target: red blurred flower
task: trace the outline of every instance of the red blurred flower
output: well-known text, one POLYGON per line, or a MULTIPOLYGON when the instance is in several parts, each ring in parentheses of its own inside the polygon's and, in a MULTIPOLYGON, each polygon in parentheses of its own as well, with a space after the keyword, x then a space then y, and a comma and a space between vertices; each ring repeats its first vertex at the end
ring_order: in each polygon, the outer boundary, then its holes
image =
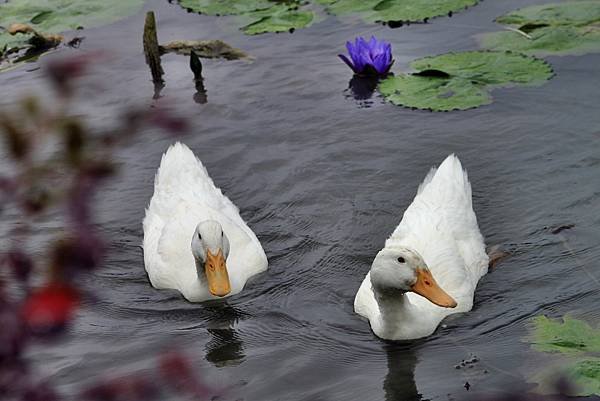
POLYGON ((76 289, 68 285, 61 283, 50 283, 32 293, 25 301, 22 311, 23 318, 30 331, 35 334, 51 334, 64 328, 70 321, 79 304, 80 296, 76 289))

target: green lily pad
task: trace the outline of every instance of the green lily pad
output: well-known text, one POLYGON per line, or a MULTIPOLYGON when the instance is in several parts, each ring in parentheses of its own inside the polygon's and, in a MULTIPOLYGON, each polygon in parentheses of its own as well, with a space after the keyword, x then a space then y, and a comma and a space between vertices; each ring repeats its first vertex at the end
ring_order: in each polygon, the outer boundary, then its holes
POLYGON ((568 396, 581 396, 600 395, 600 359, 597 355, 600 351, 600 329, 595 329, 584 321, 565 316, 562 320, 551 320, 544 316, 538 316, 533 319, 532 331, 528 340, 537 351, 563 355, 553 363, 546 364, 543 370, 534 374, 528 381, 538 384, 536 392, 547 394, 556 393, 556 384, 558 379, 567 379, 570 386, 568 396))
POLYGON ((421 22, 429 18, 446 15, 476 4, 480 0, 414 0, 410 1, 404 0, 315 0, 326 7, 327 11, 335 15, 342 15, 360 13, 367 22, 421 22))
POLYGON ((538 55, 566 55, 581 54, 600 51, 600 1, 571 1, 563 3, 541 5, 529 7, 509 13, 500 17, 495 21, 507 25, 509 30, 485 34, 481 36, 480 42, 483 47, 492 50, 509 50, 538 55))
MULTIPOLYGON (((125 16, 133 14, 140 9, 145 0, 99 0, 95 1, 85 0, 55 0, 51 2, 44 0, 19 0, 0 4, 0 26, 7 27, 14 23, 22 23, 30 25, 40 32, 49 33, 58 33, 83 27, 90 27, 97 26, 121 19, 125 16)), ((0 33, 0 47, 3 41, 8 41, 5 33, 0 33)))
POLYGON ((306 11, 291 9, 285 6, 272 7, 268 10, 259 11, 249 14, 250 17, 256 20, 241 28, 247 35, 252 35, 270 32, 286 32, 309 26, 313 22, 314 14, 310 11, 306 11))
POLYGON ((528 382, 537 384, 537 386, 534 390, 534 392, 547 395, 565 391, 566 395, 576 397, 596 395, 600 395, 600 358, 594 357, 585 357, 576 359, 560 359, 556 361, 544 364, 542 370, 533 374, 532 376, 528 378, 528 382), (557 384, 562 380, 567 380, 568 384, 568 389, 558 389, 557 384))
POLYGON ((437 111, 464 110, 491 103, 492 99, 489 91, 494 88, 518 85, 539 85, 552 77, 552 68, 543 60, 508 52, 470 51, 469 52, 453 53, 419 59, 412 62, 410 67, 418 72, 411 74, 404 74, 384 79, 379 86, 380 93, 389 101, 394 104, 407 107, 437 111))
POLYGON ((566 354, 589 352, 600 352, 600 330, 593 328, 584 321, 564 316, 563 321, 551 320, 544 316, 538 316, 532 320, 534 325, 531 340, 535 349, 542 352, 559 353, 568 353, 566 354))
POLYGON ((570 1, 561 3, 547 4, 528 7, 518 10, 509 13, 496 19, 498 23, 509 25, 538 24, 584 26, 600 21, 600 3, 596 0, 585 0, 583 1, 570 1))
POLYGON ((199 13, 216 16, 223 15, 242 15, 262 10, 267 10, 276 5, 276 3, 268 0, 194 0, 180 0, 179 2, 180 6, 199 13))
MULTIPOLYGON (((102 25, 122 18, 138 11, 145 0, 98 0, 94 1, 88 0, 18 0, 0 4, 0 26, 6 28, 15 23, 28 24, 41 33, 58 33, 66 31, 102 25)), ((20 49, 28 46, 27 41, 32 35, 17 34, 14 37, 0 27, 0 49, 20 49)))
POLYGON ((204 14, 217 16, 222 15, 236 15, 242 17, 242 25, 241 29, 248 35, 252 35, 270 32, 286 32, 291 31, 309 26, 314 21, 315 17, 313 11, 298 9, 307 2, 296 0, 279 1, 273 0, 180 0, 179 5, 189 10, 204 14))
POLYGON ((565 376, 572 384, 574 388, 574 393, 569 395, 578 396, 600 395, 600 358, 587 358, 578 361, 569 366, 566 370, 565 376))

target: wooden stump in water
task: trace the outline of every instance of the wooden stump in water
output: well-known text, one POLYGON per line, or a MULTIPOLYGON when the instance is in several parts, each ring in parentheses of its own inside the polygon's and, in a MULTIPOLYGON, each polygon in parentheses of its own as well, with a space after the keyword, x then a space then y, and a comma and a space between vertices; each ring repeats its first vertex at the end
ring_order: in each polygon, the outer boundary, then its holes
POLYGON ((150 11, 146 15, 143 37, 143 44, 146 61, 151 71, 153 81, 156 85, 160 85, 164 83, 162 77, 164 74, 161 64, 160 53, 160 49, 157 37, 156 22, 154 12, 150 11))

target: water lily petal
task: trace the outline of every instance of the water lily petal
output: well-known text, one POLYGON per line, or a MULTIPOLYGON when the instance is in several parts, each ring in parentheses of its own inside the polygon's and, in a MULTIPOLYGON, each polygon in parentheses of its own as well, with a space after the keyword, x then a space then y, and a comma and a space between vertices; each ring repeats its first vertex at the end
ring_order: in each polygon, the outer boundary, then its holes
POLYGON ((356 74, 357 72, 353 64, 345 55, 339 54, 338 57, 348 65, 348 67, 350 67, 356 74))

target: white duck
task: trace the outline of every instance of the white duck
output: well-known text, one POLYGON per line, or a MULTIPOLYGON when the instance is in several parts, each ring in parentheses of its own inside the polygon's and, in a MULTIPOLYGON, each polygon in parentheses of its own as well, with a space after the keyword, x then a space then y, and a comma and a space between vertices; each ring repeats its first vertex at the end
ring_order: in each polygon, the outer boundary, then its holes
POLYGON ((267 258, 256 236, 242 219, 236 206, 216 187, 202 164, 188 147, 180 143, 174 143, 163 156, 154 182, 154 194, 147 209, 143 224, 144 234, 143 244, 145 267, 152 285, 159 289, 178 289, 189 302, 198 302, 233 295, 240 292, 249 278, 267 269, 267 258))
POLYGON ((358 290, 354 304, 355 312, 367 318, 375 334, 382 339, 401 340, 421 338, 432 334, 445 316, 454 313, 469 311, 472 307, 475 288, 480 278, 487 273, 488 261, 483 238, 479 230, 472 206, 471 186, 458 158, 450 154, 438 168, 432 168, 420 186, 413 201, 404 214, 402 220, 373 261, 371 268, 358 290))

